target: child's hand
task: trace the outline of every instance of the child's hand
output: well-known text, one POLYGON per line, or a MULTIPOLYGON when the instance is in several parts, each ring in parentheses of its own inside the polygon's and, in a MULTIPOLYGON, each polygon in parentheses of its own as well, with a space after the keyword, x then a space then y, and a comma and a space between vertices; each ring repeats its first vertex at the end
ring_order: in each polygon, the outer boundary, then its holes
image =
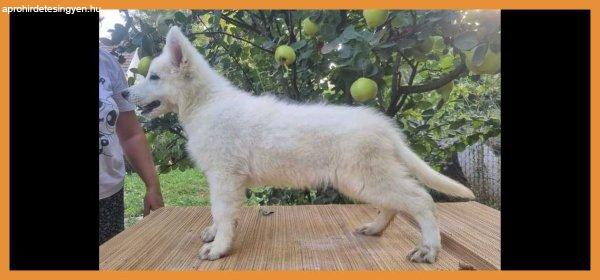
POLYGON ((159 187, 155 187, 157 188, 150 188, 148 189, 144 198, 144 211, 142 215, 147 216, 151 211, 156 210, 164 206, 163 198, 159 187))

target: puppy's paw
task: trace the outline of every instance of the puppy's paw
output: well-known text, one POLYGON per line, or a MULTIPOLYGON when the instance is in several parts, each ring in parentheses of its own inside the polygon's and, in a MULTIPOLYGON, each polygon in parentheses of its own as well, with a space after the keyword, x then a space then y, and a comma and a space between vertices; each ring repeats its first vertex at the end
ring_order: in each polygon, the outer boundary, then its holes
POLYGON ((201 234, 201 238, 204 243, 208 243, 213 241, 216 235, 216 226, 213 224, 204 229, 201 234))
POLYGON ((369 223, 361 226, 356 229, 355 232, 356 233, 369 236, 377 236, 381 235, 382 232, 383 231, 376 227, 375 227, 370 223, 369 223))
POLYGON ((199 255, 200 259, 205 260, 215 260, 223 257, 227 255, 227 250, 222 249, 217 246, 214 246, 214 243, 205 243, 201 248, 199 252, 199 255))
POLYGON ((436 261, 438 253, 438 247, 433 247, 422 245, 421 245, 410 252, 407 257, 410 261, 420 263, 433 263, 436 261))

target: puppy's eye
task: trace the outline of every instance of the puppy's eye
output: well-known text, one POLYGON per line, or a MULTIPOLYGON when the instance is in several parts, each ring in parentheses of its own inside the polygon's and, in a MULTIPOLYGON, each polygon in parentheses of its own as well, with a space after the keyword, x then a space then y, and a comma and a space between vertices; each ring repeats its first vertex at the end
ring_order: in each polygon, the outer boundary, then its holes
POLYGON ((159 76, 153 73, 152 73, 149 78, 151 80, 158 80, 159 78, 159 76))

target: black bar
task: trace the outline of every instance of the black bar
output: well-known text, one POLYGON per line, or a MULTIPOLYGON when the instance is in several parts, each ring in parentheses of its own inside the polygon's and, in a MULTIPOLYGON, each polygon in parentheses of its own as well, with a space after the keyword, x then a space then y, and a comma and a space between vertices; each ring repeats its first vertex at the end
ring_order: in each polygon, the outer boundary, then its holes
POLYGON ((96 153, 97 80, 98 72, 98 13, 77 13, 68 15, 63 13, 11 13, 10 18, 10 224, 10 270, 98 270, 98 163, 96 153))
POLYGON ((502 269, 517 270, 526 269, 543 270, 590 270, 590 12, 585 10, 553 11, 502 11, 502 224, 501 237, 502 269))

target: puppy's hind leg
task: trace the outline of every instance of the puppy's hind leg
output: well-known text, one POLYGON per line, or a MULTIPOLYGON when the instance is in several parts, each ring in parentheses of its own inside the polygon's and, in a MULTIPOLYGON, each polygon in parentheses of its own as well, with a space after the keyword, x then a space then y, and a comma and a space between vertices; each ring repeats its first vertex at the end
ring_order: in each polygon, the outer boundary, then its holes
POLYGON ((389 209, 385 212, 381 211, 376 220, 365 227, 365 232, 377 232, 380 228, 385 229, 384 222, 389 222, 393 217, 392 213, 403 211, 409 214, 416 220, 420 227, 422 237, 421 244, 409 254, 408 259, 414 262, 423 262, 434 263, 441 246, 440 235, 439 229, 435 217, 435 205, 429 193, 414 179, 408 175, 401 166, 392 164, 386 168, 375 170, 371 169, 371 172, 355 179, 353 184, 358 191, 347 193, 349 195, 372 204, 380 209, 389 209))
POLYGON ((435 204, 430 194, 414 179, 410 177, 401 177, 397 180, 396 191, 389 201, 384 201, 387 203, 396 203, 398 211, 403 211, 412 216, 419 225, 421 233, 421 241, 420 245, 410 252, 407 258, 411 261, 422 263, 434 263, 441 247, 441 239, 439 230, 435 215, 435 204))
POLYGON ((242 185, 244 180, 234 175, 211 174, 207 174, 210 188, 211 210, 213 220, 213 224, 206 229, 203 235, 208 241, 212 231, 216 231, 212 242, 204 244, 200 250, 199 255, 202 260, 214 260, 226 256, 231 249, 233 243, 236 220, 244 198, 242 185))
POLYGON ((419 225, 421 229, 422 239, 421 244, 410 252, 407 257, 410 261, 417 262, 421 262, 434 263, 441 247, 440 233, 434 213, 433 201, 431 207, 427 206, 420 209, 413 209, 409 213, 412 215, 419 225))
POLYGON ((367 235, 380 235, 387 227, 396 215, 397 211, 390 209, 385 208, 381 208, 377 216, 373 222, 368 223, 361 226, 356 229, 356 233, 367 235))

